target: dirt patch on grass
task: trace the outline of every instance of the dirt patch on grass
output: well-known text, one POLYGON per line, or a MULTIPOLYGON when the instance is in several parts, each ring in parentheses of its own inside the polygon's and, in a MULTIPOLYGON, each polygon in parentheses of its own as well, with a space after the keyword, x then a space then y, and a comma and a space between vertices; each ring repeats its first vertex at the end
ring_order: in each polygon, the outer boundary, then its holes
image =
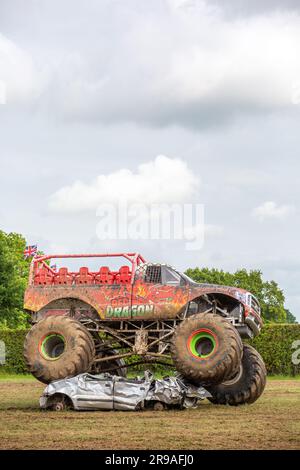
POLYGON ((44 388, 43 384, 33 381, 13 381, 0 381, 0 449, 179 449, 300 449, 300 382, 296 380, 273 380, 268 382, 264 395, 254 405, 239 407, 216 406, 204 401, 198 409, 181 411, 148 412, 79 412, 71 411, 58 413, 39 410, 38 399, 44 388))

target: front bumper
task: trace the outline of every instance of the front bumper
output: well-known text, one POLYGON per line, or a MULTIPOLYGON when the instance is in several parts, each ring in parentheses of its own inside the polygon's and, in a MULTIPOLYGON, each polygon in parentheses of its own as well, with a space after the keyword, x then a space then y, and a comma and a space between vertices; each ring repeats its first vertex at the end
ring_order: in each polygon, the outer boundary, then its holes
POLYGON ((262 319, 259 317, 251 313, 249 313, 245 319, 245 321, 246 325, 250 328, 253 334, 253 336, 257 336, 260 332, 262 327, 262 319))

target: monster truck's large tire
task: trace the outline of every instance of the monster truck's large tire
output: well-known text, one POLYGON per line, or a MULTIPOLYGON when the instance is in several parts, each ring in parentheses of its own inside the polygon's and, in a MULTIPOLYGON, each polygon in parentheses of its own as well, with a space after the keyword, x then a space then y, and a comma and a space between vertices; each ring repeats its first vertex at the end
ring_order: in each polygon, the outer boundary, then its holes
POLYGON ((195 383, 204 385, 217 384, 222 382, 233 374, 239 367, 241 360, 243 347, 241 339, 237 331, 229 322, 219 315, 211 313, 199 313, 182 321, 176 329, 172 339, 171 354, 177 371, 189 380, 195 383))
POLYGON ((90 368, 94 357, 95 351, 93 339, 87 329, 79 322, 69 317, 63 316, 49 316, 35 324, 27 334, 24 345, 24 358, 29 371, 41 382, 46 383, 88 371, 90 368))
POLYGON ((208 389, 213 397, 208 399, 215 404, 226 404, 235 406, 245 404, 250 404, 256 401, 260 396, 265 388, 266 380, 266 369, 263 360, 257 351, 249 345, 244 345, 243 357, 241 363, 240 369, 232 379, 218 385, 213 386, 208 389))

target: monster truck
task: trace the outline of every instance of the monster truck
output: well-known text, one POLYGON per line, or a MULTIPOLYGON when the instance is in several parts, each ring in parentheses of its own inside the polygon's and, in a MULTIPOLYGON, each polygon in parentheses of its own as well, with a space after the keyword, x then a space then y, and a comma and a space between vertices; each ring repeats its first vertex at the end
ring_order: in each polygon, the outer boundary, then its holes
POLYGON ((251 338, 259 333, 262 323, 259 303, 251 293, 239 288, 208 284, 200 284, 166 264, 149 263, 138 253, 111 253, 113 254, 44 255, 33 258, 30 268, 29 282, 25 294, 24 307, 30 314, 32 326, 27 335, 24 346, 24 357, 29 370, 39 380, 45 383, 86 372, 94 373, 107 372, 125 376, 128 367, 151 362, 175 366, 177 372, 192 383, 205 386, 211 392, 213 403, 236 405, 253 402, 262 394, 266 380, 266 371, 262 358, 254 348, 242 342, 243 338, 251 338), (53 259, 82 262, 78 258, 92 259, 97 269, 91 270, 85 266, 76 271, 63 267, 53 270, 50 265, 53 259), (124 264, 115 271, 106 266, 99 266, 99 259, 109 258, 124 264))

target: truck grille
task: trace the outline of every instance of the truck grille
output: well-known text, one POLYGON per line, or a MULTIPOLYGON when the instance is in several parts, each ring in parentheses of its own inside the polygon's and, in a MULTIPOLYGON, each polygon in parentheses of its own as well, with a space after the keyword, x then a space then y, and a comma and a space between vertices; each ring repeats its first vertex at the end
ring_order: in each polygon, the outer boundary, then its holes
POLYGON ((251 296, 251 307, 259 316, 261 313, 261 309, 259 303, 255 297, 251 296))

